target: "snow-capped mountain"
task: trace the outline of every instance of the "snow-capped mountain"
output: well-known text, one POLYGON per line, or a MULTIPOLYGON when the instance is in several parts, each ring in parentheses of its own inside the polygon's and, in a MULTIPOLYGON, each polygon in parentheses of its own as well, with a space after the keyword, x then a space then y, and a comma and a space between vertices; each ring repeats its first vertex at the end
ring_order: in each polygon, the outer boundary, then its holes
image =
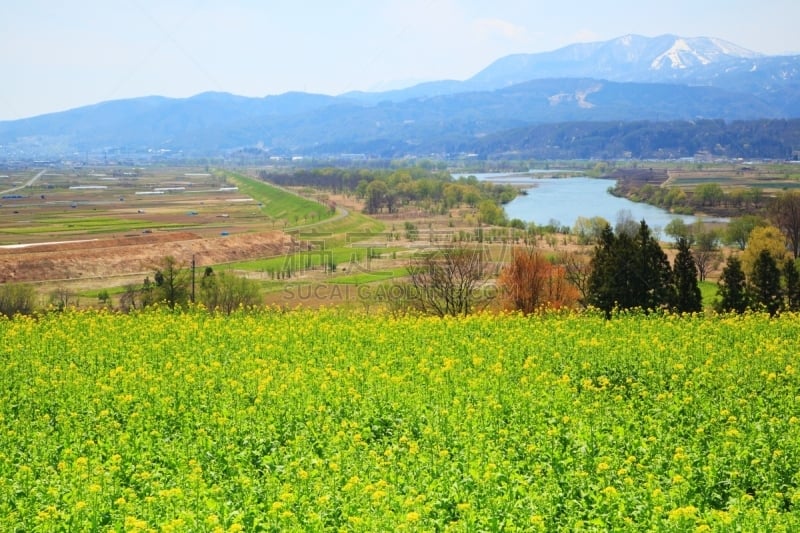
POLYGON ((666 35, 650 38, 637 35, 627 35, 609 41, 589 43, 578 43, 550 52, 531 54, 517 54, 501 58, 469 80, 469 84, 484 89, 498 88, 533 79, 569 77, 588 77, 618 81, 655 82, 670 82, 678 80, 687 83, 708 84, 708 80, 716 77, 728 67, 737 66, 744 62, 757 69, 758 64, 765 56, 720 39, 705 37, 688 38, 672 35, 666 35))
POLYGON ((761 57, 759 53, 753 52, 723 40, 705 37, 688 39, 677 37, 671 47, 653 60, 650 65, 652 70, 661 70, 662 68, 683 69, 701 66, 706 66, 730 59, 751 59, 761 57))
POLYGON ((800 96, 800 55, 766 56, 721 39, 706 37, 684 37, 668 34, 655 37, 628 35, 607 41, 573 44, 550 52, 510 55, 497 60, 471 78, 464 81, 445 80, 425 83, 405 89, 380 93, 350 93, 344 96, 363 102, 373 104, 383 101, 401 101, 411 98, 439 96, 474 91, 491 91, 534 80, 588 78, 618 82, 651 83, 664 83, 694 86, 707 86, 764 97, 780 108, 795 114, 800 96), (787 108, 783 102, 792 101, 787 108))

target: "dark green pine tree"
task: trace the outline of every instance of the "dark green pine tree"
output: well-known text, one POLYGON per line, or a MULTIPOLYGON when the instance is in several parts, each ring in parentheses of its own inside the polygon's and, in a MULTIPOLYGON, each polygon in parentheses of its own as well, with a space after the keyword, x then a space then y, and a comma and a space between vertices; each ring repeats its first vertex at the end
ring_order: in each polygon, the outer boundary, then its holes
POLYGON ((604 311, 608 318, 612 310, 617 303, 618 297, 615 292, 614 273, 615 266, 614 262, 615 250, 617 243, 617 239, 609 225, 602 230, 591 260, 591 272, 588 280, 587 303, 604 311))
POLYGON ((636 278, 634 274, 636 266, 633 260, 635 253, 634 241, 625 232, 616 236, 610 226, 606 226, 602 231, 591 262, 592 269, 588 282, 588 289, 587 300, 589 304, 603 310, 608 318, 614 309, 629 309, 637 306, 636 294, 637 286, 633 283, 636 278))
POLYGON ((736 256, 730 256, 727 260, 718 284, 718 292, 720 299, 716 306, 718 312, 735 312, 740 314, 745 312, 749 305, 749 298, 747 292, 746 279, 742 267, 741 261, 736 256))
POLYGON ((702 296, 698 284, 698 271, 690 247, 688 239, 684 237, 680 237, 677 242, 678 253, 675 258, 673 269, 673 275, 676 292, 676 298, 674 308, 675 311, 683 313, 699 312, 702 311, 702 296))
POLYGON ((783 275, 785 283, 786 304, 788 311, 800 311, 800 271, 799 273, 794 259, 788 259, 784 262, 783 269, 783 275))
POLYGON ((611 252, 609 279, 609 299, 613 301, 616 307, 620 309, 629 309, 639 306, 637 296, 638 286, 635 282, 636 278, 636 265, 633 259, 636 254, 635 243, 627 233, 621 233, 616 236, 611 252))
POLYGON ((642 220, 637 234, 634 240, 635 255, 634 260, 636 267, 634 272, 635 298, 635 306, 646 310, 665 309, 673 308, 676 296, 675 291, 672 268, 666 255, 644 220, 642 220))
POLYGON ((780 271, 775 260, 768 250, 762 250, 756 260, 753 266, 753 273, 750 280, 751 284, 754 303, 762 307, 772 316, 781 310, 783 306, 780 271))

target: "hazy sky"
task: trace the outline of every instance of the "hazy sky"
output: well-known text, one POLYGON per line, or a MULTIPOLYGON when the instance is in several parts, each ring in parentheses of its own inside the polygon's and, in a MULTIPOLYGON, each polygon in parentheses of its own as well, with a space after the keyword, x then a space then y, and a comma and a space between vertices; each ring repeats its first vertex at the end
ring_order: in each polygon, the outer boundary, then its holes
POLYGON ((553 0, 311 0, 1 0, 0 5, 0 120, 26 117, 109 100, 148 95, 183 97, 207 91, 220 91, 249 96, 263 96, 292 91, 338 94, 353 90, 378 90, 438 79, 467 79, 504 54, 550 51, 575 42, 606 40, 632 33, 648 36, 670 33, 688 37, 701 36, 718 37, 758 52, 774 54, 800 51, 800 3, 796 0, 676 0, 652 2, 648 0, 553 0))

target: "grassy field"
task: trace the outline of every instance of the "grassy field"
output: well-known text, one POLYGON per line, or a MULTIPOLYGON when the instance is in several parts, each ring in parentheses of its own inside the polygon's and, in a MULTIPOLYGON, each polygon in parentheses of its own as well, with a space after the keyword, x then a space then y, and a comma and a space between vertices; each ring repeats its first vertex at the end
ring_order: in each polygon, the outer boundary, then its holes
MULTIPOLYGON (((79 234, 91 235, 141 230, 154 227, 150 220, 135 220, 102 216, 77 215, 50 216, 33 220, 26 220, 17 227, 3 227, 0 233, 19 235, 50 234, 79 234)), ((159 223, 159 229, 185 228, 188 224, 172 223, 159 223)))
POLYGON ((261 211, 271 219, 283 221, 289 226, 317 222, 333 216, 334 212, 319 202, 302 197, 296 194, 255 179, 247 177, 241 174, 228 173, 226 179, 237 186, 240 192, 259 202, 261 211))
POLYGON ((379 270, 374 270, 341 276, 331 279, 328 283, 341 284, 347 284, 356 285, 389 280, 403 277, 407 275, 407 267, 398 267, 393 269, 379 270))
POLYGON ((159 310, 125 315, 85 311, 0 322, 0 531, 28 531, 797 531, 800 526, 800 376, 797 371, 798 316, 676 317, 625 315, 610 321, 591 315, 478 315, 462 319, 396 318, 332 310, 288 313, 270 309, 227 317, 159 310))
POLYGON ((378 249, 357 248, 342 246, 331 248, 326 247, 323 240, 320 249, 277 257, 233 263, 226 266, 234 269, 258 272, 298 272, 311 269, 316 269, 333 266, 339 269, 347 269, 347 265, 361 265, 365 268, 369 268, 370 254, 390 255, 393 249, 382 248, 378 249))
POLYGON ((698 282, 701 292, 703 307, 708 308, 712 307, 714 303, 717 298, 718 292, 718 286, 716 282, 706 281, 698 282))

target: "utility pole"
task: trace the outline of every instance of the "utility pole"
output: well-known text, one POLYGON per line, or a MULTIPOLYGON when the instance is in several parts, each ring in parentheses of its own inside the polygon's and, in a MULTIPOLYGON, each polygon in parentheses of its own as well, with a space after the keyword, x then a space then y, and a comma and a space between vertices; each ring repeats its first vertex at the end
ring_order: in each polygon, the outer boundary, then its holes
POLYGON ((195 301, 195 266, 196 268, 195 254, 193 254, 192 257, 192 261, 191 272, 192 276, 191 295, 191 301, 194 305, 195 301))

